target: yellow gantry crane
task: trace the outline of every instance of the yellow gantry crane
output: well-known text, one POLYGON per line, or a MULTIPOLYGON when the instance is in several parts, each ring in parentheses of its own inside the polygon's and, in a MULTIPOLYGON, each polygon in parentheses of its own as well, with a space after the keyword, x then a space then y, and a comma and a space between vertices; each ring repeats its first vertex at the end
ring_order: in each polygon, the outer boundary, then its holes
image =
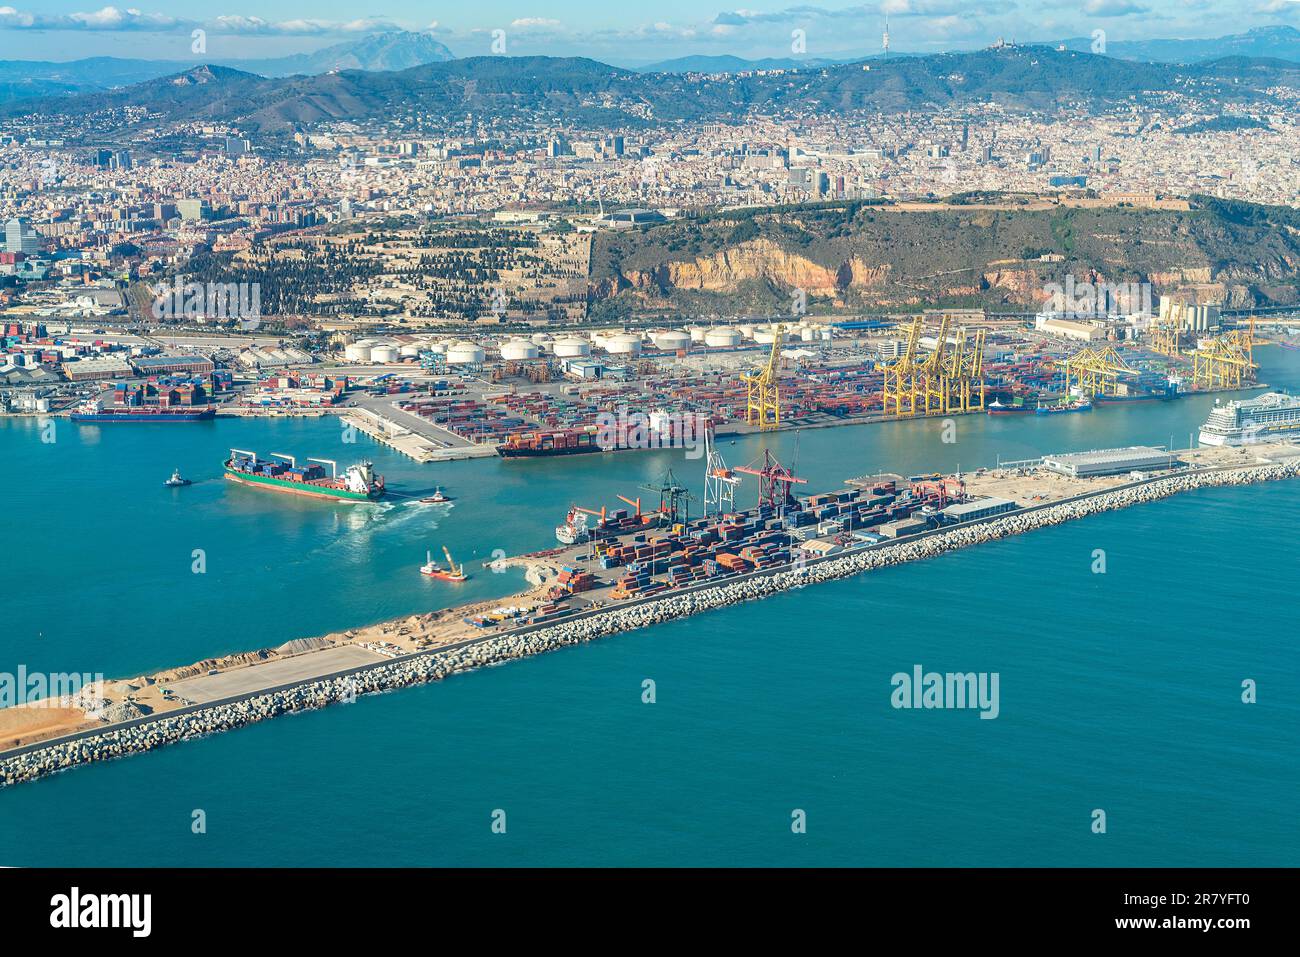
POLYGON ((882 408, 884 413, 899 416, 916 414, 914 383, 916 367, 916 352, 919 341, 923 317, 919 315, 914 317, 903 353, 892 363, 885 367, 882 389, 882 408))
POLYGON ((1182 302, 1173 303, 1165 316, 1157 314, 1152 320, 1152 327, 1150 339, 1150 348, 1155 352, 1175 358, 1181 355, 1180 348, 1181 336, 1184 319, 1185 306, 1182 302))
POLYGON ((1091 398, 1098 395, 1111 396, 1119 394, 1119 376, 1124 375, 1136 375, 1138 371, 1129 366, 1113 346, 1107 346, 1101 350, 1087 347, 1066 359, 1063 365, 1065 392, 1069 392, 1076 387, 1080 393, 1091 398))
POLYGON ((958 332, 957 343, 949 364, 949 373, 944 388, 946 412, 967 412, 985 409, 985 383, 983 377, 983 356, 985 340, 985 329, 977 329, 968 349, 966 329, 962 327, 958 332))
POLYGON ((1207 390, 1222 389, 1236 389, 1255 381, 1257 365, 1253 360, 1254 332, 1254 316, 1246 329, 1239 329, 1214 338, 1193 352, 1193 385, 1207 390))
POLYGON ((922 360, 917 361, 916 352, 923 318, 918 316, 913 321, 902 356, 885 368, 882 389, 882 408, 884 413, 898 416, 954 414, 984 409, 985 383, 983 377, 984 330, 978 330, 969 338, 964 327, 958 330, 953 344, 949 344, 950 316, 944 315, 941 320, 934 351, 922 360))
POLYGON ((777 324, 772 327, 774 335, 771 352, 766 366, 755 374, 744 374, 741 379, 746 383, 747 397, 747 422, 751 425, 756 425, 763 431, 774 429, 780 426, 781 410, 777 371, 784 330, 784 325, 777 324))

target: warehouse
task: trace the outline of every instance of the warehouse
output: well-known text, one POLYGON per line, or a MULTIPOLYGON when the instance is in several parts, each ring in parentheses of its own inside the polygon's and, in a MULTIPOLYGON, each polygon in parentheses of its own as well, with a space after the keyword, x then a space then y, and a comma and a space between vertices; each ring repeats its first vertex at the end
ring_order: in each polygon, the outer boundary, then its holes
POLYGON ((138 373, 145 376, 172 373, 207 374, 215 370, 215 363, 205 356, 191 355, 158 355, 132 358, 132 364, 138 373))
POLYGON ((118 355, 104 355, 80 359, 76 361, 66 361, 62 363, 61 368, 65 377, 71 381, 80 381, 132 376, 132 369, 126 358, 118 355))
POLYGON ((986 497, 969 502, 947 506, 942 511, 945 521, 953 523, 977 520, 1015 510, 1017 506, 1015 502, 1007 499, 992 497, 986 497))
POLYGON ((1042 460, 1043 468, 1073 478, 1085 478, 1120 474, 1139 470, 1160 469, 1168 468, 1177 463, 1169 453, 1156 448, 1139 446, 1133 447, 1044 456, 1042 460))

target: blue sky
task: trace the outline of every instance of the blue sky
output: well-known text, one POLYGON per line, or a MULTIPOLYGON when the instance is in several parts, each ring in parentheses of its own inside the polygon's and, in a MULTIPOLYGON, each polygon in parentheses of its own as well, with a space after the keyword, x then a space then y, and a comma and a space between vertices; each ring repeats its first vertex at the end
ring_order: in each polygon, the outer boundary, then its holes
POLYGON ((386 28, 430 30, 458 56, 490 54, 492 30, 504 30, 509 54, 584 55, 619 63, 639 63, 692 54, 731 54, 745 57, 790 56, 792 30, 804 30, 807 57, 861 55, 879 52, 885 13, 889 14, 892 49, 923 52, 984 46, 995 39, 1046 40, 1086 35, 1101 27, 1111 40, 1218 36, 1274 24, 1300 25, 1300 0, 868 0, 864 2, 780 2, 734 7, 691 0, 660 0, 648 6, 592 0, 484 0, 471 4, 422 3, 411 0, 381 0, 373 5, 331 0, 264 0, 248 7, 229 0, 141 0, 142 6, 102 6, 77 0, 0 0, 0 58, 63 60, 100 55, 162 59, 191 59, 191 31, 204 29, 210 58, 279 56, 313 49, 386 28))

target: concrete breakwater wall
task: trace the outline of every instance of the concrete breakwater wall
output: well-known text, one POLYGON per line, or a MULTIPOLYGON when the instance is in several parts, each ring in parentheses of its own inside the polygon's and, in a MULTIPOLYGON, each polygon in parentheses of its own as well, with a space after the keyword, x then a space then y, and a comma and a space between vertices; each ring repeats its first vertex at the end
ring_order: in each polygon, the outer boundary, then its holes
POLYGON ((364 695, 407 687, 492 664, 528 656, 766 596, 808 584, 844 578, 869 570, 937 556, 949 551, 1196 489, 1300 477, 1300 459, 1283 463, 1183 473, 1007 515, 821 560, 802 569, 744 578, 629 606, 606 609, 579 619, 526 631, 489 636, 451 649, 426 652, 360 670, 346 676, 316 680, 177 715, 164 716, 128 726, 50 744, 0 761, 0 786, 29 781, 82 764, 111 759, 239 727, 279 715, 316 709, 364 695))

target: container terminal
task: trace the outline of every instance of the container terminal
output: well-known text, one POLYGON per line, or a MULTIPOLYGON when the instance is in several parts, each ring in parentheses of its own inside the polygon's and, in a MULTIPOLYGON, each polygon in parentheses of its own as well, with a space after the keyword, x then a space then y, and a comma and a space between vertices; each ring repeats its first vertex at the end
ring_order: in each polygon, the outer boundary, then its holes
MULTIPOLYGON (((821 569, 844 565, 868 569, 872 553, 895 555, 888 562, 917 560, 958 547, 1204 486, 1300 476, 1300 444, 1269 441, 1248 447, 1208 447, 1179 450, 1139 447, 1050 455, 960 474, 872 475, 849 479, 836 491, 802 494, 804 482, 770 456, 733 469, 711 454, 706 465, 706 509, 695 519, 686 514, 691 494, 668 475, 646 508, 633 497, 614 496, 626 506, 616 509, 573 506, 556 530, 572 527, 580 540, 498 562, 524 568, 532 588, 512 596, 451 607, 386 622, 106 683, 98 700, 60 711, 57 722, 44 713, 38 726, 7 722, 0 754, 124 722, 138 724, 232 700, 240 700, 455 649, 467 649, 499 637, 526 635, 573 623, 599 630, 600 616, 747 583, 793 572, 817 580, 821 569), (757 479, 759 502, 748 508, 731 507, 741 475, 757 479), (926 547, 946 536, 956 545, 926 547), (986 534, 980 531, 1000 523, 1006 530, 986 534)), ((756 597, 771 591, 746 587, 756 597)))
POLYGON ((29 323, 11 330, 4 343, 36 371, 20 373, 31 387, 0 392, 0 413, 74 416, 79 423, 201 421, 214 416, 342 415, 359 430, 420 462, 495 455, 518 458, 581 453, 609 447, 592 437, 601 417, 628 407, 646 411, 657 434, 663 422, 698 416, 722 434, 941 415, 1100 412, 1117 403, 1172 401, 1184 395, 1257 387, 1256 346, 1268 342, 1252 323, 1219 316, 1192 323, 1162 301, 1160 314, 1120 320, 1042 315, 1031 322, 958 309, 857 321, 795 318, 631 332, 619 329, 496 335, 481 332, 473 342, 407 332, 354 342, 341 340, 272 349, 255 339, 241 349, 238 338, 172 340, 170 355, 150 338, 124 334, 84 340, 29 323))

